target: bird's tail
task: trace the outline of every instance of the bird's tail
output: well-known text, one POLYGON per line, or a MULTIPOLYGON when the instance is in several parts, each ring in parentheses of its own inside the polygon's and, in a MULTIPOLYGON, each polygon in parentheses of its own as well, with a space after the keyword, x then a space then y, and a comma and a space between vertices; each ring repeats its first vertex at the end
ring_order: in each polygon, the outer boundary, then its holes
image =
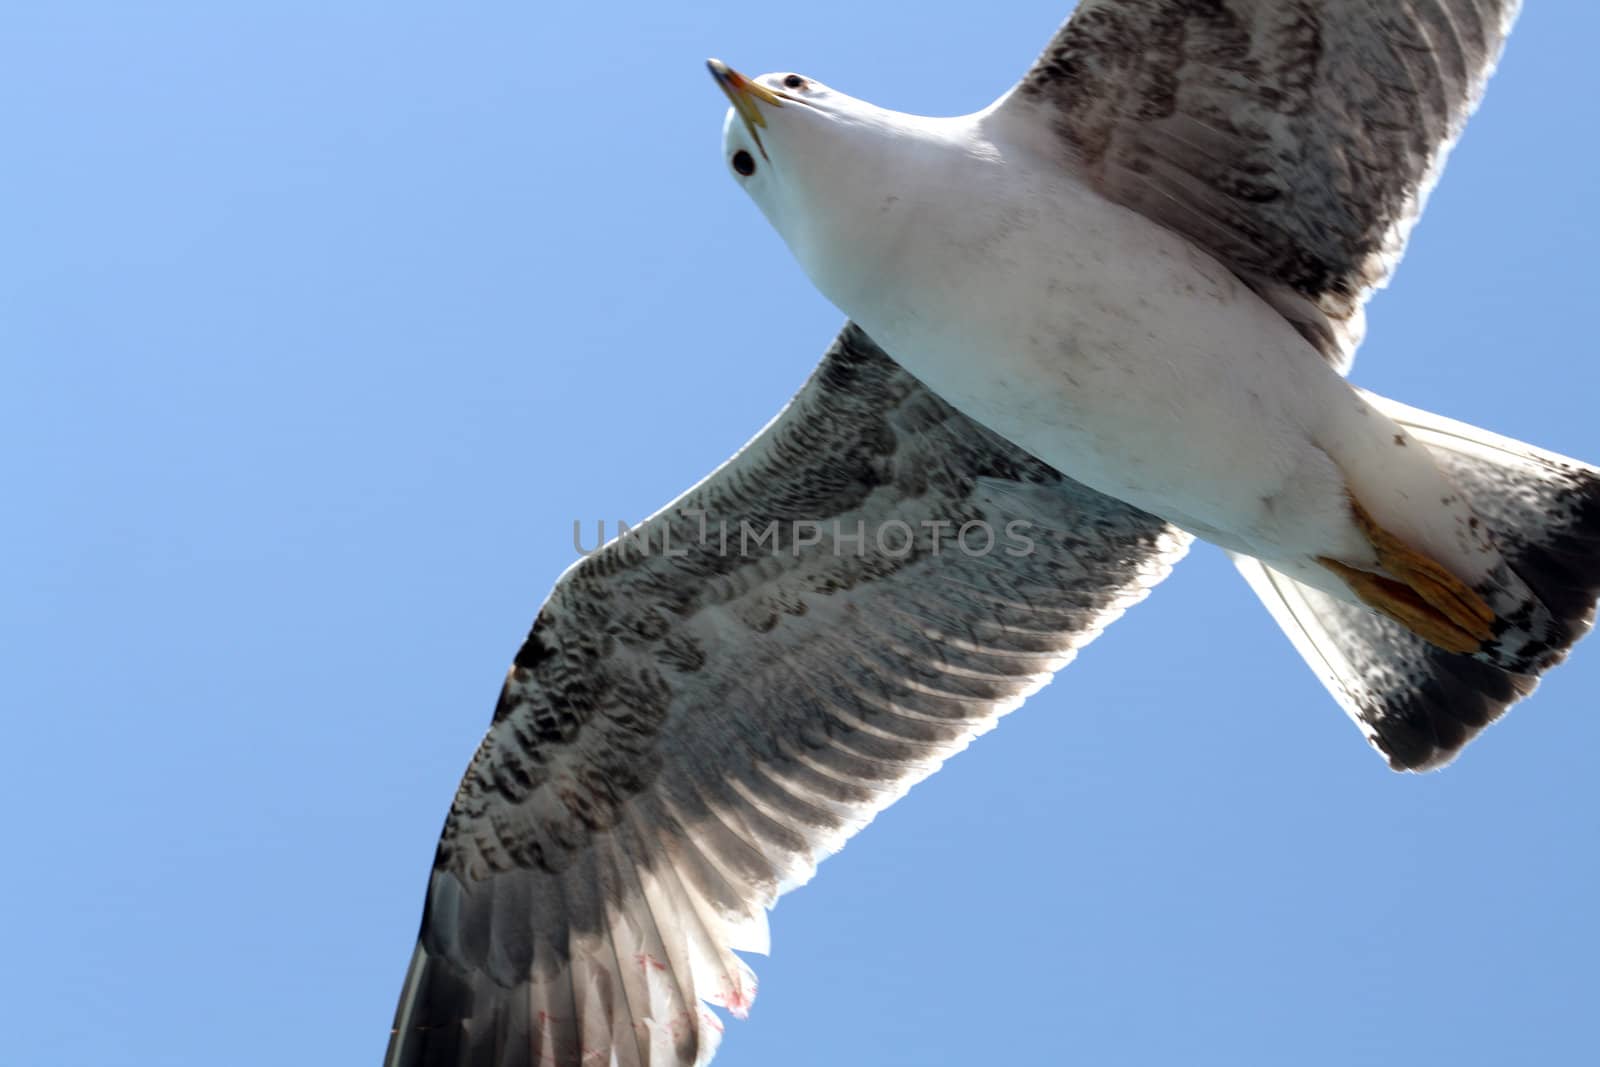
POLYGON ((1389 618, 1338 599, 1250 557, 1234 555, 1236 565, 1325 686, 1396 770, 1423 770, 1447 764, 1469 739, 1534 689, 1541 673, 1562 660, 1570 647, 1592 626, 1600 590, 1600 469, 1367 393, 1365 399, 1429 448, 1437 464, 1493 534, 1502 558, 1533 598, 1516 611, 1494 605, 1507 626, 1498 655, 1463 655, 1440 650, 1389 618))

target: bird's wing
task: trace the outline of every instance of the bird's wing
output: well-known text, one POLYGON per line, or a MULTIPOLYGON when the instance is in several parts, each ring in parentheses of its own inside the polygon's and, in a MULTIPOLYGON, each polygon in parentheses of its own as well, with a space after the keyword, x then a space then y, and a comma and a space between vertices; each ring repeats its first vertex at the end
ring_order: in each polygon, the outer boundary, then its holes
POLYGON ((792 404, 732 460, 631 534, 579 562, 559 580, 513 663, 491 725, 465 775, 445 824, 386 1063, 393 1067, 680 1066, 707 1062, 721 1029, 702 1001, 743 1014, 755 993, 754 976, 733 950, 766 950, 765 910, 875 815, 1039 687, 1099 631, 1164 577, 1188 539, 1156 518, 1082 487, 963 417, 918 384, 854 327, 847 327, 792 404))
POLYGON ((1181 233, 1220 259, 1278 309, 1343 372, 1362 333, 1362 307, 1369 293, 1387 282, 1447 154, 1480 96, 1521 3, 1512 0, 1083 0, 1027 74, 996 108, 1001 115, 1048 123, 1073 164, 1100 193, 1181 233))

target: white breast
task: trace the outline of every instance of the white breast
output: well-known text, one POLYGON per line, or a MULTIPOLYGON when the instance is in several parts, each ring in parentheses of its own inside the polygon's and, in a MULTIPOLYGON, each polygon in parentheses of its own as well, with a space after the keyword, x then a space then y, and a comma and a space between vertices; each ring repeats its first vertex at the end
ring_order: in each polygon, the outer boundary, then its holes
POLYGON ((1249 532, 1272 496, 1293 476, 1330 412, 1349 412, 1349 388, 1284 320, 1215 260, 1146 218, 1110 203, 1074 181, 1058 159, 1043 159, 984 140, 975 119, 942 121, 932 139, 944 146, 933 166, 924 143, 916 166, 894 173, 893 185, 839 207, 855 211, 833 229, 850 237, 802 257, 816 284, 893 356, 954 406, 1087 485, 1200 530, 1249 532))

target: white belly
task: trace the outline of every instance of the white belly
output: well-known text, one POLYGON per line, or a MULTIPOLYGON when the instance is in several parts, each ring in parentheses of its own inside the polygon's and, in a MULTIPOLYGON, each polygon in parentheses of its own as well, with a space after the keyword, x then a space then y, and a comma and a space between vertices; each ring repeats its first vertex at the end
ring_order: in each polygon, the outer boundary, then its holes
POLYGON ((1016 169, 975 163, 955 208, 932 187, 913 194, 893 256, 865 278, 859 270, 813 270, 814 281, 886 350, 955 407, 1087 485, 1208 535, 1237 534, 1235 546, 1262 549, 1303 535, 1285 527, 1281 510, 1330 419, 1348 420, 1364 403, 1291 326, 1222 266, 1176 235, 1054 174, 1019 189, 1016 169))

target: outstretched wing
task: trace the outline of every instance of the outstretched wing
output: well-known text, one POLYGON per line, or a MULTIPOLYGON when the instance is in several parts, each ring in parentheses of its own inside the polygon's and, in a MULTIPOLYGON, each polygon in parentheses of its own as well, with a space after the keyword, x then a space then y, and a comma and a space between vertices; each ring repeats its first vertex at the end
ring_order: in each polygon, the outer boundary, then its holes
POLYGON ((1169 571, 1188 539, 1160 520, 1084 488, 961 416, 918 384, 854 327, 847 327, 796 399, 740 454, 630 535, 578 563, 559 580, 512 666, 490 728, 466 773, 444 828, 386 1062, 394 1067, 673 1065, 706 1063, 721 1031, 703 1001, 743 1014, 755 994, 755 978, 733 950, 766 950, 766 909, 866 822, 1021 701, 1169 571))
POLYGON ((1004 115, 1050 122, 1086 179, 1105 196, 1179 231, 1220 259, 1277 308, 1343 372, 1362 333, 1362 306, 1370 292, 1386 283, 1448 152, 1480 96, 1521 3, 1512 0, 1083 0, 1032 68, 999 106, 1004 115))

